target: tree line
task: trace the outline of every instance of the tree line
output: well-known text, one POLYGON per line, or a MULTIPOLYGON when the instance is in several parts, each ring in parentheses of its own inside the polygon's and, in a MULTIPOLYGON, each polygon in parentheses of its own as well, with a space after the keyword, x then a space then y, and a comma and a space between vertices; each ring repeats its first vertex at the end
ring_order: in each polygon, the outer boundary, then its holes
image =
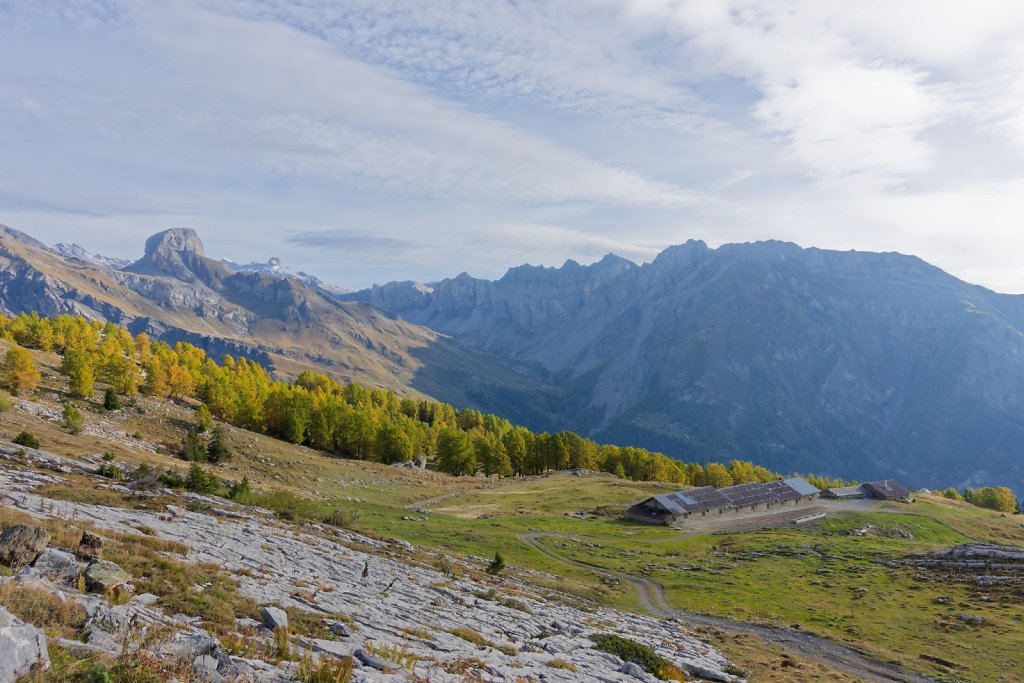
MULTIPOLYGON (((367 388, 355 383, 342 383, 329 376, 306 370, 293 380, 275 379, 256 361, 226 356, 218 364, 199 347, 180 341, 172 346, 142 333, 133 336, 123 327, 67 314, 49 318, 24 313, 13 317, 0 316, 0 336, 15 344, 0 365, 0 381, 13 392, 31 390, 40 379, 30 355, 18 346, 58 353, 62 358, 60 372, 68 378, 68 391, 75 397, 91 399, 96 381, 107 385, 106 401, 138 393, 156 397, 201 400, 204 423, 210 415, 232 425, 314 448, 325 453, 387 463, 407 462, 420 455, 432 459, 439 470, 454 475, 512 476, 570 469, 599 470, 632 480, 655 480, 685 485, 722 487, 740 483, 773 481, 781 476, 748 461, 732 460, 728 464, 684 462, 642 448, 600 444, 569 431, 535 433, 496 415, 468 408, 459 410, 446 403, 398 396, 392 391, 367 388)), ((842 482, 812 477, 810 481, 821 489, 842 482)), ((199 444, 192 444, 198 455, 199 444)))

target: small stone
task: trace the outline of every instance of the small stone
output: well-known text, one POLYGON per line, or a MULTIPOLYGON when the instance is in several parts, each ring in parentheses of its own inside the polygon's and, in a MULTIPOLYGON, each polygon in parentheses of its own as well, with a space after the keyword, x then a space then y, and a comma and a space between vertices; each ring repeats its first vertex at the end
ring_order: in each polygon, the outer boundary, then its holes
POLYGON ((333 634, 339 637, 346 638, 351 636, 352 634, 347 625, 342 622, 336 621, 329 621, 327 625, 328 630, 333 634))
POLYGON ((47 648, 47 640, 45 635, 35 627, 25 623, 15 617, 4 608, 0 607, 0 678, 0 683, 13 683, 36 666, 46 669, 50 664, 47 648))
POLYGON ((281 628, 288 629, 288 617, 286 612, 279 608, 271 606, 266 606, 261 609, 261 617, 265 626, 271 630, 275 630, 281 628))
POLYGON ((16 568, 32 563, 50 541, 50 534, 39 526, 27 524, 19 524, 6 529, 0 536, 0 563, 12 568, 16 568))
POLYGON ((102 593, 125 584, 132 578, 130 574, 113 562, 98 559, 92 561, 86 568, 84 574, 87 591, 102 593))
POLYGON ((99 536, 84 530, 77 550, 78 557, 85 560, 90 560, 99 559, 102 554, 103 539, 99 536))
POLYGON ((982 625, 985 623, 985 619, 981 616, 967 613, 962 613, 957 615, 957 618, 962 622, 974 625, 982 625))

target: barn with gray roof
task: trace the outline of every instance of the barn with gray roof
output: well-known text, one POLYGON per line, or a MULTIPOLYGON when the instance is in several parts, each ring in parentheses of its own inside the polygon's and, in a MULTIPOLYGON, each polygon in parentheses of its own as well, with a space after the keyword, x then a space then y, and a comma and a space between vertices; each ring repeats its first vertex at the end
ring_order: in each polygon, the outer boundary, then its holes
POLYGON ((655 496, 633 505, 627 512, 627 517, 638 521, 667 524, 678 523, 690 519, 697 519, 723 515, 757 512, 787 506, 794 507, 813 502, 820 491, 802 478, 794 477, 787 479, 765 483, 749 483, 718 489, 709 486, 655 496))

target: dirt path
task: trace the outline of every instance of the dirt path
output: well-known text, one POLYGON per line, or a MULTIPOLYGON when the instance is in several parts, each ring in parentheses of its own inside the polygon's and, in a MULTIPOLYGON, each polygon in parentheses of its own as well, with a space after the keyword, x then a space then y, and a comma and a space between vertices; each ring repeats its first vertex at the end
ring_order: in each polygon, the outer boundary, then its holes
POLYGON ((540 542, 541 537, 561 537, 558 533, 532 533, 518 537, 539 552, 556 561, 579 568, 598 572, 628 583, 636 589, 642 606, 651 613, 663 618, 674 619, 692 625, 711 627, 733 634, 753 635, 768 643, 779 645, 797 654, 858 677, 866 681, 879 682, 895 681, 907 683, 934 683, 934 679, 909 671, 896 664, 875 659, 863 652, 799 630, 748 623, 726 618, 687 613, 673 607, 667 602, 662 585, 651 579, 608 569, 586 562, 566 558, 540 542))

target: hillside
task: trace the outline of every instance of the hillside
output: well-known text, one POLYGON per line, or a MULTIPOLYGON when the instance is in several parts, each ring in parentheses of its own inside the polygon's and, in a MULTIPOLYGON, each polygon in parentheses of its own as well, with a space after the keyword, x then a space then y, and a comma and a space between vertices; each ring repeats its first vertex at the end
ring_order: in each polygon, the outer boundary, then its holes
MULTIPOLYGON (((638 444, 685 458, 746 457, 775 470, 824 472, 838 476, 897 476, 923 486, 1005 483, 1024 489, 1024 299, 967 284, 916 258, 894 254, 825 251, 776 242, 726 245, 714 250, 697 241, 664 250, 653 262, 639 266, 611 255, 588 267, 570 261, 560 268, 517 267, 495 282, 463 275, 428 285, 393 283, 347 295, 401 318, 448 335, 468 346, 541 369, 548 385, 527 396, 485 384, 464 390, 471 403, 539 429, 564 424, 594 439, 638 444)), ((423 386, 427 378, 418 376, 413 386, 423 386)))
MULTIPOLYGON (((195 417, 195 403, 137 396, 120 410, 103 411, 101 385, 91 399, 73 401, 86 414, 83 432, 71 435, 58 423, 68 387, 55 354, 32 352, 43 371, 41 387, 0 414, 0 529, 19 523, 40 523, 51 531, 51 547, 74 549, 82 528, 104 536, 109 558, 133 573, 136 590, 153 598, 101 597, 33 575, 32 600, 55 590, 101 615, 91 622, 68 608, 45 619, 0 584, 0 603, 33 616, 50 631, 53 666, 45 681, 65 680, 87 650, 76 643, 95 630, 113 629, 123 613, 178 627, 155 630, 144 646, 169 667, 195 663, 175 656, 185 642, 200 643, 225 673, 263 666, 273 681, 296 674, 296 664, 276 655, 273 634, 259 628, 260 607, 277 604, 288 609, 293 657, 390 653, 391 677, 364 663, 353 680, 406 680, 400 658, 427 679, 459 681, 511 674, 547 680, 637 680, 616 670, 623 662, 594 652, 592 636, 610 631, 650 645, 683 668, 761 681, 946 680, 1020 680, 1020 639, 1024 637, 1019 577, 1003 582, 926 567, 938 554, 968 543, 1024 544, 1021 519, 938 498, 922 497, 910 504, 856 501, 857 508, 836 506, 825 520, 808 526, 726 531, 682 530, 625 522, 619 516, 629 503, 670 489, 666 483, 633 482, 591 473, 515 478, 451 477, 428 470, 342 459, 227 426, 233 458, 206 467, 221 483, 249 479, 254 493, 246 506, 220 496, 160 488, 139 465, 187 473, 188 464, 172 456, 195 417), (40 450, 20 448, 6 441, 24 430, 40 437, 40 450), (497 579, 482 571, 497 550, 509 565, 497 579), (358 576, 368 561, 368 579, 358 576)), ((109 650, 99 661, 119 662, 109 642, 96 635, 89 642, 109 650)))

